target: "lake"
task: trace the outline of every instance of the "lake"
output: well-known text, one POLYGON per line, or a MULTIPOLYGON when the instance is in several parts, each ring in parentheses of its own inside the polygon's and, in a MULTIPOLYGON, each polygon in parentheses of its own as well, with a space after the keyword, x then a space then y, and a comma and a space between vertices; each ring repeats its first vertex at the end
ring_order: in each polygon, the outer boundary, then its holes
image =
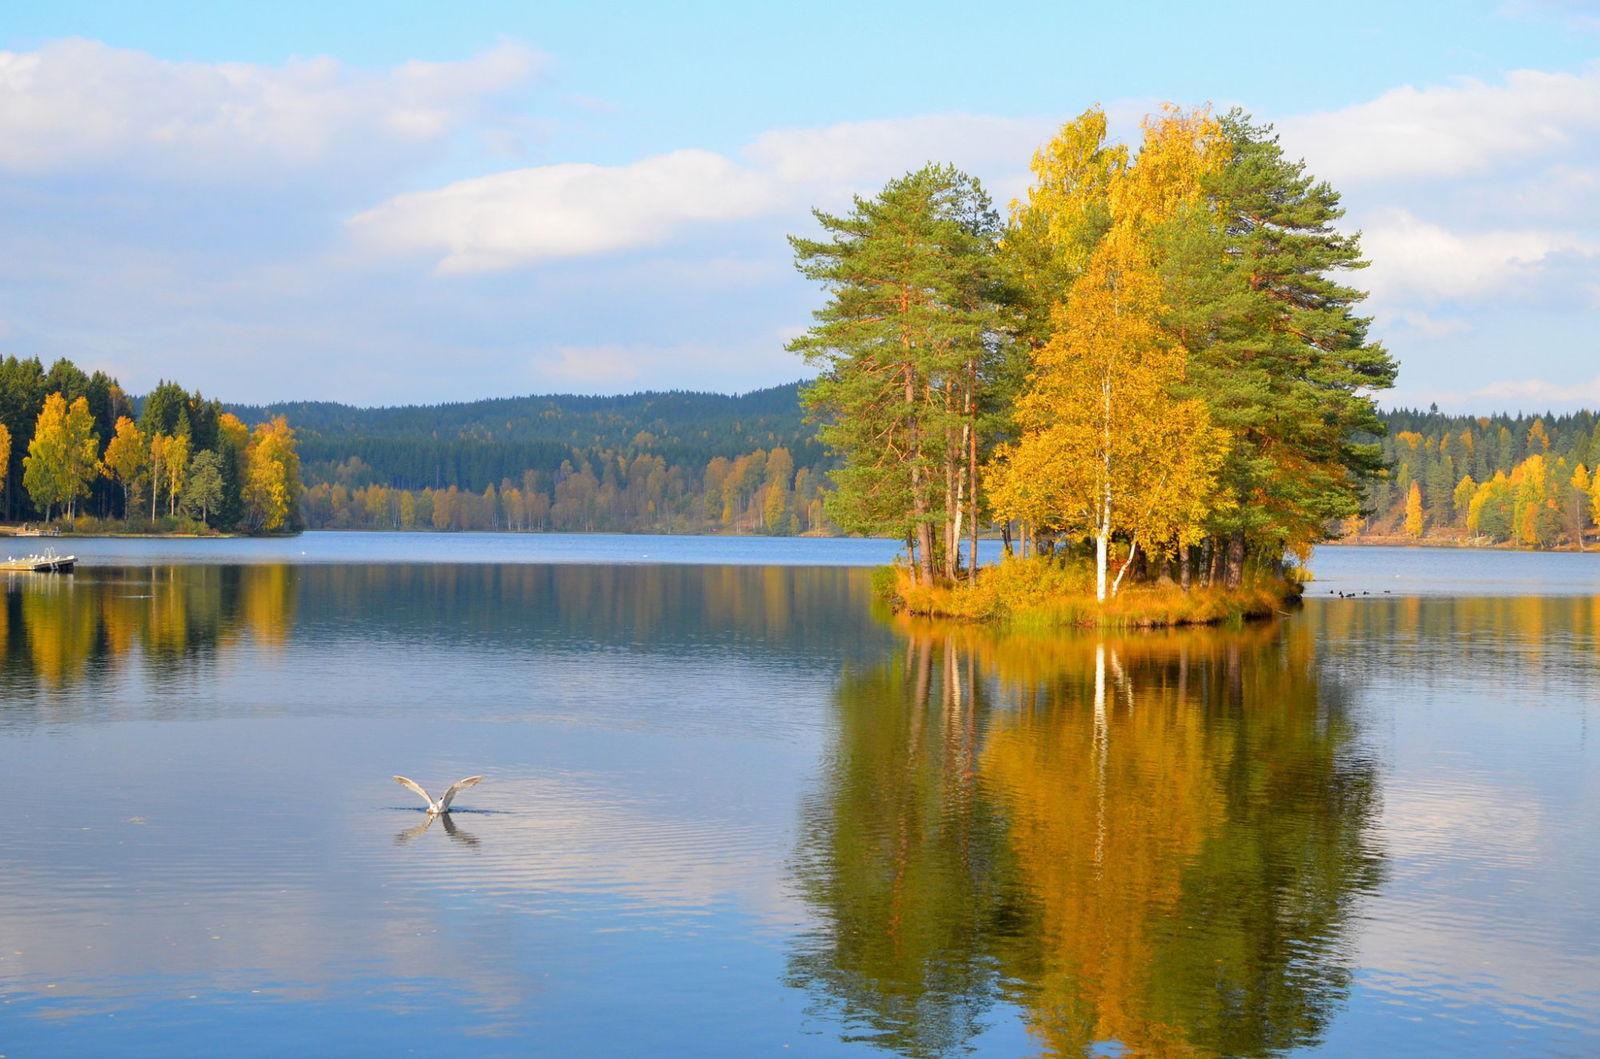
POLYGON ((895 553, 889 541, 327 533, 267 541, 56 540, 85 561, 74 576, 13 576, 0 611, 0 764, 11 806, 0 866, 0 1054, 653 1054, 1595 1054, 1600 1047, 1600 757, 1587 729, 1600 720, 1600 556, 1373 548, 1324 548, 1305 608, 1269 626, 1127 635, 1004 636, 985 629, 896 621, 873 611, 867 569, 895 553), (433 822, 394 772, 439 790, 468 773, 486 777, 433 822))

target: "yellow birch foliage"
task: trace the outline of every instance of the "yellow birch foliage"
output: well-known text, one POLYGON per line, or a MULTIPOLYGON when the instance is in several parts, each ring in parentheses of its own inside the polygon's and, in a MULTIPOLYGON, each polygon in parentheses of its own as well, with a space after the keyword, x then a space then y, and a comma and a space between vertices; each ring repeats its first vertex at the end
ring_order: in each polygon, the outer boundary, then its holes
POLYGON ((6 425, 0 422, 0 492, 6 488, 7 475, 4 470, 9 467, 9 463, 12 446, 12 436, 6 425))
POLYGON ((149 462, 149 451, 146 437, 129 416, 121 416, 116 422, 114 435, 107 447, 104 462, 104 473, 122 485, 126 502, 135 483, 144 472, 149 462))
POLYGON ((93 418, 85 398, 80 396, 69 406, 60 392, 47 396, 36 423, 28 454, 23 460, 24 484, 35 504, 45 508, 48 514, 56 504, 67 509, 78 497, 87 493, 89 483, 99 473, 98 440, 93 431, 93 418))
POLYGON ((1421 538, 1424 526, 1424 519, 1421 494, 1418 484, 1413 481, 1408 492, 1405 513, 1405 530, 1408 535, 1414 538, 1421 538))
POLYGON ((169 504, 169 514, 176 514, 178 500, 186 483, 190 459, 190 438, 185 435, 177 435, 166 439, 163 456, 163 486, 168 496, 169 504))
POLYGON ((1477 484, 1470 475, 1464 475, 1459 481, 1453 493, 1453 509, 1458 519, 1467 515, 1472 500, 1477 490, 1477 484))
POLYGON ((1062 127, 1054 137, 1036 151, 1030 164, 1034 180, 1024 199, 1011 203, 1012 225, 1006 241, 1029 289, 1063 287, 1086 266, 1091 252, 1110 223, 1109 192, 1111 181, 1129 165, 1126 146, 1106 144, 1107 122, 1104 111, 1095 106, 1062 127))
POLYGON ((296 501, 293 491, 299 480, 299 462, 295 447, 294 433, 283 416, 279 416, 270 422, 257 425, 247 451, 243 497, 248 523, 255 529, 273 532, 285 528, 296 501))
MULTIPOLYGON (((1185 377, 1186 359, 1182 346, 1162 329, 1161 284, 1150 257, 1149 229, 1200 198, 1202 177, 1226 158, 1219 125, 1205 112, 1187 115, 1171 110, 1146 124, 1145 140, 1135 164, 1114 169, 1105 187, 1111 225, 1052 314, 1052 335, 1034 354, 1028 389, 1016 403, 1021 441, 1000 453, 992 477, 991 501, 998 514, 1081 536, 1094 536, 1103 548, 1111 535, 1126 535, 1140 546, 1157 549, 1199 538, 1199 525, 1216 501, 1215 481, 1228 437, 1213 425, 1201 400, 1174 400, 1170 391, 1185 377)), ((1069 125, 1062 135, 1075 138, 1081 132, 1069 125)))

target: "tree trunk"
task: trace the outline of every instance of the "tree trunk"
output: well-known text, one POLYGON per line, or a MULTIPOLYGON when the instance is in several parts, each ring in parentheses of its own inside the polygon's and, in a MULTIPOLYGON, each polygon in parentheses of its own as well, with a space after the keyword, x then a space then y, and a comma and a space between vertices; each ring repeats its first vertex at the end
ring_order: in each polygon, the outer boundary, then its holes
POLYGON ((913 514, 918 554, 914 558, 914 565, 923 583, 931 583, 933 577, 931 528, 928 522, 928 508, 920 458, 921 440, 915 408, 916 395, 913 365, 907 363, 904 367, 904 395, 910 420, 908 457, 911 461, 911 483, 913 514))
POLYGON ((1108 525, 1103 522, 1096 532, 1096 578, 1097 600, 1103 603, 1106 598, 1107 592, 1108 548, 1110 534, 1108 525))
POLYGON ((1130 542, 1130 551, 1127 559, 1122 565, 1111 587, 1110 594, 1115 597, 1122 581, 1138 555, 1138 546, 1137 537, 1130 542))
POLYGON ((1186 592, 1190 590, 1191 584, 1191 572, 1192 568, 1189 544, 1182 544, 1179 549, 1180 585, 1181 589, 1186 592))
POLYGON ((1245 558, 1245 538, 1242 530, 1236 530, 1228 537, 1227 545, 1226 588, 1237 589, 1242 584, 1245 558))
MULTIPOLYGON (((964 436, 958 444, 956 429, 948 424, 944 432, 945 498, 944 509, 945 513, 942 538, 945 550, 943 557, 944 575, 948 581, 955 581, 959 553, 963 492, 963 462, 964 436)), ((944 397, 946 424, 956 409, 956 386, 947 382, 944 397)))
POLYGON ((975 395, 969 391, 969 412, 973 418, 973 426, 969 434, 968 445, 969 470, 968 475, 970 484, 968 497, 970 545, 969 558, 969 577, 972 583, 976 583, 979 560, 978 553, 979 528, 978 523, 978 490, 979 486, 977 452, 976 410, 975 395))

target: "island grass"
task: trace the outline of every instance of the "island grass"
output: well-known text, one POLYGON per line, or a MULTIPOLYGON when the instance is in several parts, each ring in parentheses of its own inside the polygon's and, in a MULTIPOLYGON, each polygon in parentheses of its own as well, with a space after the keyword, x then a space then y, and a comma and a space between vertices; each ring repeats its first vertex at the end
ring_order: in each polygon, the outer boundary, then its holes
POLYGON ((1095 599, 1093 572, 1086 564, 1045 558, 1008 559, 979 571, 977 582, 914 584, 904 566, 885 569, 877 580, 878 591, 898 612, 913 616, 1006 624, 1010 628, 1141 628, 1238 623, 1279 614, 1298 600, 1303 586, 1295 578, 1257 576, 1238 588, 1196 585, 1186 591, 1173 582, 1125 583, 1116 595, 1102 603, 1095 599))

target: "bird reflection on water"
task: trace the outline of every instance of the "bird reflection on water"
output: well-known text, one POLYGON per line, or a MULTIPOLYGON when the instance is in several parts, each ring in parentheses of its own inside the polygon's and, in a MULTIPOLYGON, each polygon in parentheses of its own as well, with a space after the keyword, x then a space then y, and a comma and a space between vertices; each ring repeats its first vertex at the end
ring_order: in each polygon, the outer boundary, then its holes
POLYGON ((403 830, 396 835, 394 841, 397 846, 407 845, 428 831, 436 821, 441 821, 446 834, 451 840, 476 849, 480 843, 479 838, 456 825, 450 813, 426 814, 422 822, 412 827, 403 830))

